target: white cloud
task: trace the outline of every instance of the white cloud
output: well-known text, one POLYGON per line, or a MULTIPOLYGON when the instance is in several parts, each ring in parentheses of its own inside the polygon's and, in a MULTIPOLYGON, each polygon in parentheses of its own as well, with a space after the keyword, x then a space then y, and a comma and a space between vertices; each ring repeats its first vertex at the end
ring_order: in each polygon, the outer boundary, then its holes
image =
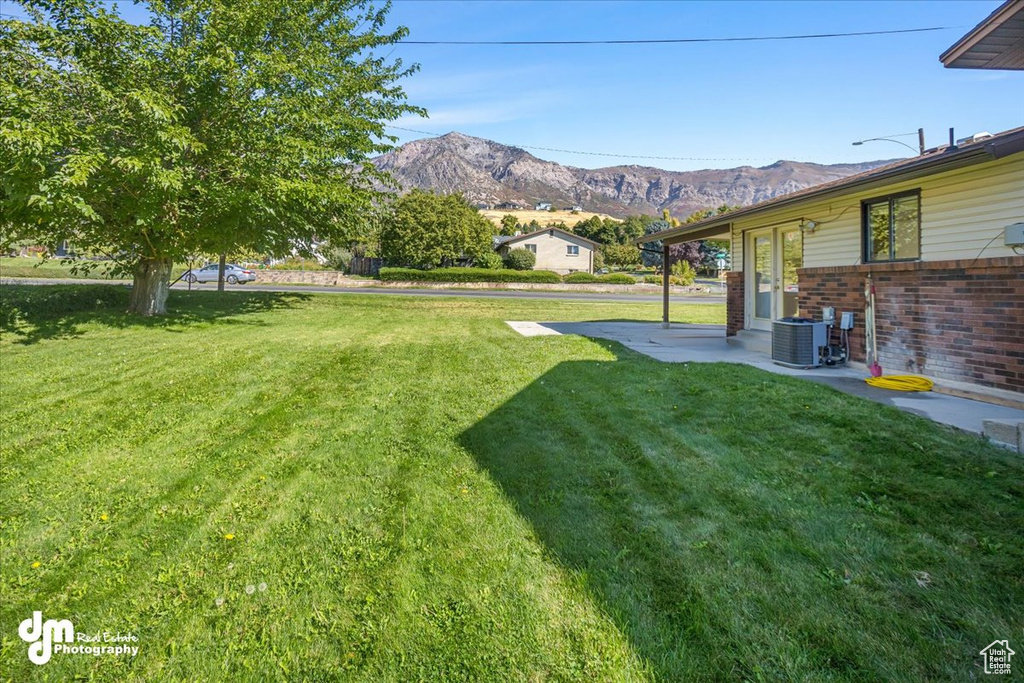
POLYGON ((435 132, 444 132, 466 125, 501 123, 535 118, 547 115, 553 109, 569 103, 569 93, 559 90, 538 90, 519 92, 513 90, 500 93, 480 93, 474 97, 444 99, 434 107, 428 102, 423 104, 428 108, 428 117, 406 115, 396 121, 394 125, 411 128, 428 126, 435 132))

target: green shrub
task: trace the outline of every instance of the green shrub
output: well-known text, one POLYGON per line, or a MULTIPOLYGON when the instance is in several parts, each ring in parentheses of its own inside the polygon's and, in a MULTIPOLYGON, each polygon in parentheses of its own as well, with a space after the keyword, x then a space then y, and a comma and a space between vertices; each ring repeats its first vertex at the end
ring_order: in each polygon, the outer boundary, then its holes
POLYGON ((643 278, 643 282, 649 284, 655 284, 659 285, 663 284, 663 279, 661 276, 653 275, 645 275, 643 278))
POLYGON ((500 270, 503 266, 503 261, 500 255, 495 252, 488 252, 474 259, 474 266, 478 268, 494 270, 500 270))
POLYGON ((353 252, 349 249, 339 246, 329 246, 321 252, 326 259, 325 264, 328 268, 339 271, 346 272, 350 270, 352 260, 354 256, 353 252))
POLYGON ((597 280, 602 283, 617 284, 624 284, 631 285, 636 284, 637 280, 628 274, 622 273, 612 273, 604 275, 598 277, 597 280))
POLYGON ((536 263, 536 255, 532 252, 524 248, 516 248, 511 250, 505 258, 505 266, 510 269, 520 271, 527 271, 532 269, 536 263))
POLYGON ((565 283, 591 283, 598 282, 598 277, 590 273, 580 271, 582 272, 577 272, 566 275, 563 279, 565 283))
POLYGON ((671 268, 671 275, 670 280, 672 284, 684 286, 688 286, 693 284, 696 277, 696 273, 688 261, 680 260, 673 264, 671 268))
POLYGON ((604 253, 602 249, 597 249, 593 251, 593 256, 592 267, 594 271, 599 271, 605 267, 605 258, 604 253))
POLYGON ((380 268, 379 278, 383 281, 444 282, 523 282, 546 283, 561 283, 561 278, 558 274, 551 271, 533 271, 495 270, 476 268, 442 268, 431 270, 422 270, 403 268, 380 268))

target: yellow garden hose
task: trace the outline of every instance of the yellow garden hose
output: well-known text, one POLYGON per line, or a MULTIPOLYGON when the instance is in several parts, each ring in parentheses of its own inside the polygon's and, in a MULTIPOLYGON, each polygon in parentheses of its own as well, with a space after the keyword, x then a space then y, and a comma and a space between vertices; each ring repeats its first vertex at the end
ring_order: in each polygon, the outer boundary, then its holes
POLYGON ((865 380, 869 385, 885 389, 900 391, 930 391, 934 384, 931 380, 923 377, 908 375, 895 375, 893 376, 870 377, 865 380))

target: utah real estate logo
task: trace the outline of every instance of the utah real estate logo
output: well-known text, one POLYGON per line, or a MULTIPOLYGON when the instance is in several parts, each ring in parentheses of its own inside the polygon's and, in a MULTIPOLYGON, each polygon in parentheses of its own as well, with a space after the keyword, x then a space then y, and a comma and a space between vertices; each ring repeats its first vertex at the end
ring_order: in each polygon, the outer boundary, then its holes
POLYGON ((979 652, 984 657, 984 674, 1002 674, 1009 675, 1011 672, 1010 658, 1016 653, 1010 649, 1008 639, 994 641, 979 652))
POLYGON ((50 661, 53 654, 102 655, 127 655, 134 657, 138 652, 138 646, 124 643, 138 643, 138 638, 133 634, 103 632, 94 634, 75 632, 72 622, 66 619, 50 619, 43 621, 41 611, 34 611, 32 617, 21 622, 18 632, 22 640, 28 643, 28 659, 36 665, 43 665, 50 661))

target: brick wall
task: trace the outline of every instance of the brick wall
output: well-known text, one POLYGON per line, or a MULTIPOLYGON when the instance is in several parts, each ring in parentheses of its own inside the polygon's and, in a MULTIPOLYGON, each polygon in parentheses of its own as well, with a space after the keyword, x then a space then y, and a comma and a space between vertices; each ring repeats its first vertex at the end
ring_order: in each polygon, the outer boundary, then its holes
POLYGON ((726 336, 733 336, 740 330, 744 328, 744 285, 743 272, 731 272, 726 273, 727 293, 727 313, 726 336))
POLYGON ((916 373, 940 379, 967 382, 1024 393, 1024 256, 986 259, 861 265, 846 267, 805 268, 799 271, 801 314, 818 319, 823 306, 834 306, 838 311, 854 311, 856 324, 851 337, 851 359, 864 362, 864 280, 869 274, 875 282, 879 362, 887 374, 916 373))

